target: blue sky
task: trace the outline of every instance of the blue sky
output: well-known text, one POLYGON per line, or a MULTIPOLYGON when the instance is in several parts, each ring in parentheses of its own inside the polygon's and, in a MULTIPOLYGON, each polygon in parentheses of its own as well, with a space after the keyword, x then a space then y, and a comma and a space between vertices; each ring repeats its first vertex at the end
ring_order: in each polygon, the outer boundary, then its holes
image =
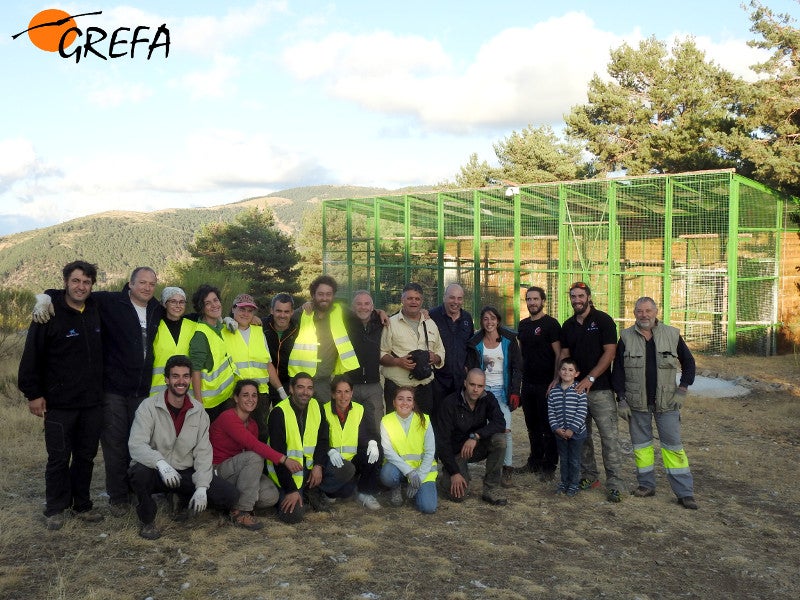
MULTIPOLYGON (((451 180, 472 152, 493 163, 492 144, 530 124, 559 126, 571 106, 585 101, 586 84, 593 73, 604 73, 610 49, 652 35, 664 40, 692 35, 710 58, 741 76, 753 78, 747 67, 763 57, 748 46, 750 21, 737 0, 647 2, 431 1, 293 1, 91 2, 44 3, 7 0, 0 7, 0 68, 5 81, 0 99, 0 235, 53 224, 88 214, 116 209, 141 211, 222 204, 301 185, 340 184, 397 187, 451 180), (171 33, 168 59, 161 48, 148 62, 146 45, 137 45, 136 56, 102 60, 91 55, 77 62, 37 49, 25 35, 12 39, 40 11, 49 7, 75 14, 102 11, 102 15, 77 18, 78 28, 99 27, 110 33, 119 27, 148 26, 150 39, 163 22, 171 33)), ((767 0, 766 5, 781 13, 800 14, 799 0, 767 0)))

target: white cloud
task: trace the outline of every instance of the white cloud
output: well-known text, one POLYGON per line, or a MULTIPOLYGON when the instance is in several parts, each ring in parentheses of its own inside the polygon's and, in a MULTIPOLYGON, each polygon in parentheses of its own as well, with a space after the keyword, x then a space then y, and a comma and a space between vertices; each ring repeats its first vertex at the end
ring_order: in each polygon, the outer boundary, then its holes
POLYGON ((143 101, 149 98, 153 95, 153 89, 142 84, 133 84, 121 82, 115 85, 109 85, 90 91, 87 95, 88 102, 94 105, 103 108, 115 108, 125 104, 135 104, 143 101))
POLYGON ((239 59, 233 56, 215 55, 210 66, 205 69, 192 71, 181 77, 177 84, 182 89, 187 90, 194 99, 208 97, 218 98, 234 95, 236 88, 231 81, 239 74, 239 59))

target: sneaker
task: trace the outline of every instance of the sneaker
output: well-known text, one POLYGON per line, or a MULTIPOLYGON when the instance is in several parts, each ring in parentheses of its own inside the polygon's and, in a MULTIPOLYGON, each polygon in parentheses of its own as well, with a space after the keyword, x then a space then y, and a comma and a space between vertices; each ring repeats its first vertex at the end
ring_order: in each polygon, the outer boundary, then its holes
POLYGON ((396 507, 401 507, 404 501, 403 499, 402 490, 400 486, 391 489, 389 496, 389 502, 391 506, 396 507))
POLYGON ((559 483, 555 491, 556 496, 557 495, 563 495, 567 493, 568 487, 567 485, 562 482, 563 483, 559 483))
POLYGON ((109 504, 109 513, 114 517, 123 517, 127 515, 130 509, 130 504, 126 502, 109 504))
POLYGON ((579 493, 580 489, 579 485, 572 484, 574 485, 569 485, 569 486, 566 491, 566 495, 569 497, 573 497, 579 493))
POLYGON ((313 488, 308 489, 308 496, 309 502, 314 510, 318 512, 330 512, 330 499, 323 493, 319 486, 313 488))
POLYGON ((88 510, 79 512, 74 512, 74 516, 79 519, 87 523, 94 523, 102 521, 104 519, 103 515, 99 512, 93 509, 88 510))
POLYGON ((377 499, 373 495, 369 494, 358 493, 356 497, 357 501, 366 508, 370 510, 379 510, 381 506, 377 499))
POLYGON ((161 537, 160 533, 153 523, 148 524, 142 524, 139 531, 139 536, 145 539, 150 540, 155 540, 161 537))
POLYGON ((596 479, 592 480, 585 478, 580 480, 579 487, 583 490, 596 489, 601 486, 600 481, 596 479))
POLYGON ((231 522, 234 526, 243 528, 252 531, 258 531, 264 527, 263 523, 257 521, 253 515, 250 512, 233 509, 230 513, 231 522))
POLYGON ((61 529, 63 527, 66 518, 63 512, 60 512, 55 514, 47 516, 46 519, 46 528, 53 531, 61 529))
POLYGON ((619 490, 614 489, 610 489, 607 493, 607 501, 614 503, 618 503, 622 501, 622 498, 619 490))
POLYGON ((499 492, 495 490, 491 490, 489 491, 485 491, 482 495, 482 499, 483 501, 495 506, 503 506, 507 505, 508 501, 506 497, 499 492))
POLYGON ((678 501, 684 508, 688 509, 697 510, 698 506, 693 496, 687 496, 678 499, 678 501))
POLYGON ((631 492, 631 495, 642 498, 655 496, 655 489, 643 486, 640 486, 631 492))
POLYGON ((515 486, 512 479, 514 470, 512 466, 503 466, 502 469, 501 482, 501 486, 505 488, 511 488, 515 486))

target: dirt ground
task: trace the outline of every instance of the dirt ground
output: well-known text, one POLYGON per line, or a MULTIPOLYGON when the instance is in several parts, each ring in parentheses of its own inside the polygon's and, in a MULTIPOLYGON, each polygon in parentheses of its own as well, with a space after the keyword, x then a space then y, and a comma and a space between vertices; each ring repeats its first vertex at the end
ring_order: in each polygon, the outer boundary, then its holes
MULTIPOLYGON (((695 479, 699 511, 684 510, 670 493, 661 465, 657 463, 658 493, 654 498, 625 498, 621 504, 609 504, 601 490, 584 492, 571 499, 553 496, 554 483, 542 483, 532 475, 517 476, 507 507, 491 507, 480 501, 480 467, 474 468, 474 495, 461 505, 441 500, 437 514, 426 517, 407 507, 369 512, 351 502, 336 502, 332 514, 314 513, 298 527, 281 524, 271 515, 262 516, 268 527, 257 533, 232 528, 211 512, 179 526, 160 511, 157 523, 165 534, 154 543, 138 538, 135 515, 85 526, 70 519, 60 532, 45 531, 42 514, 44 452, 41 422, 28 415, 20 399, 0 398, 0 457, 0 599, 274 599, 450 599, 617 598, 632 599, 683 598, 782 599, 798 597, 800 586, 800 490, 797 465, 800 446, 800 368, 795 356, 732 359, 700 356, 699 371, 732 379, 749 376, 753 391, 744 398, 712 399, 690 395, 682 412, 684 443, 695 479)), ((519 410, 514 415, 515 462, 521 463, 527 455, 523 416, 519 410)), ((97 505, 104 510, 102 465, 96 467, 97 505)), ((629 454, 628 483, 635 486, 633 459, 629 454)), ((623 424, 622 440, 629 438, 623 424)))

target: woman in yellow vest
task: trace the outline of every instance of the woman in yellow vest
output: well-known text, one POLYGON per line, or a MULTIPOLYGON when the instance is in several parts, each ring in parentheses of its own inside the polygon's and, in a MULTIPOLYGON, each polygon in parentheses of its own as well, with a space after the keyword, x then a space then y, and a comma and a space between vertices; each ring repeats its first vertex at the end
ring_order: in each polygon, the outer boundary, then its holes
POLYGON ((333 466, 340 467, 346 462, 351 462, 355 468, 355 474, 348 488, 340 490, 341 495, 350 496, 357 486, 358 490, 356 497, 358 503, 371 510, 379 510, 381 506, 374 495, 378 490, 378 477, 381 456, 377 441, 378 435, 371 420, 364 418, 364 408, 360 403, 352 402, 353 386, 349 379, 342 375, 336 375, 331 381, 332 401, 323 405, 330 432, 330 448, 328 455, 333 466))
POLYGON ((235 372, 232 360, 222 337, 222 330, 225 326, 222 320, 222 306, 219 289, 208 284, 202 284, 195 293, 192 299, 195 310, 200 315, 195 333, 190 342, 189 357, 192 363, 192 388, 194 396, 198 401, 202 402, 211 421, 227 408, 226 401, 231 398, 235 381, 235 372))
POLYGON ((152 380, 150 393, 153 394, 166 392, 166 382, 164 376, 164 367, 168 359, 174 355, 188 355, 190 341, 196 329, 196 322, 184 316, 186 305, 186 293, 179 287, 165 287, 161 296, 165 314, 160 323, 153 343, 154 359, 152 380))
POLYGON ((436 511, 438 498, 436 489, 437 465, 434 458, 435 450, 435 440, 429 417, 420 411, 414 400, 414 387, 402 386, 397 389, 393 402, 395 411, 384 416, 381 422, 381 441, 385 459, 380 474, 380 481, 390 489, 390 505, 398 507, 403 504, 401 485, 404 478, 407 482, 407 497, 415 499, 417 509, 424 513, 430 514, 436 511))
POLYGON ((252 324, 257 307, 254 298, 248 294, 240 294, 233 302, 231 314, 237 325, 237 329, 233 332, 224 327, 222 337, 233 361, 236 372, 236 380, 250 379, 258 382, 258 404, 250 417, 259 425, 259 441, 266 443, 268 437, 267 420, 270 404, 269 385, 275 388, 282 401, 287 396, 271 358, 262 326, 252 324))

